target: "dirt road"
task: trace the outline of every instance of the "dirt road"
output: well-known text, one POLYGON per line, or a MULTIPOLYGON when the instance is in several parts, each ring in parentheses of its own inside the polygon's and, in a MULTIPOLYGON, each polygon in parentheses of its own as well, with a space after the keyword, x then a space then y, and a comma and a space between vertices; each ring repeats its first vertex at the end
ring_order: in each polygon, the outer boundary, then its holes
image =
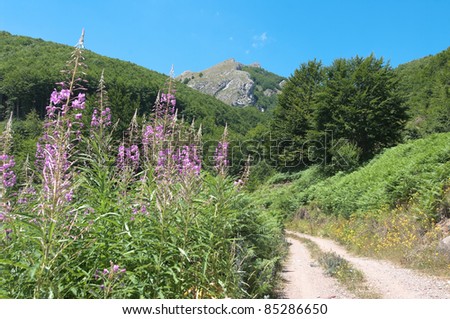
MULTIPOLYGON (((349 253, 341 246, 331 240, 294 232, 286 232, 294 235, 312 240, 325 252, 333 251, 354 265, 353 266, 363 272, 370 288, 384 298, 393 299, 397 298, 408 299, 445 299, 450 298, 450 280, 444 280, 420 274, 410 269, 402 268, 389 262, 363 257, 359 257, 349 253)), ((321 267, 313 260, 304 244, 292 238, 287 238, 290 245, 290 254, 283 271, 283 277, 285 284, 282 297, 287 298, 356 298, 339 285, 337 281, 325 275, 321 267)))

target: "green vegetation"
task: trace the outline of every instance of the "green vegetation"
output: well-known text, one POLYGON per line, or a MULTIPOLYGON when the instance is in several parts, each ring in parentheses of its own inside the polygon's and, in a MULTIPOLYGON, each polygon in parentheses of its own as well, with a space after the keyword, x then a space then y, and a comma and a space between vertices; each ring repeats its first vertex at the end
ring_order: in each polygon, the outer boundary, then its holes
MULTIPOLYGON (((14 36, 6 32, 0 32, 0 121, 4 120, 13 111, 15 122, 15 135, 19 139, 14 148, 14 153, 21 166, 21 160, 34 154, 34 147, 39 131, 39 126, 32 132, 28 130, 30 125, 35 126, 36 113, 40 119, 44 118, 49 100, 49 92, 53 91, 56 83, 61 81, 61 70, 66 69, 66 61, 72 49, 68 46, 22 36, 14 36), (27 130, 26 134, 22 135, 27 130)), ((168 77, 134 64, 102 56, 85 49, 83 62, 89 66, 85 71, 83 86, 90 97, 95 97, 98 81, 103 69, 108 97, 108 102, 113 115, 113 122, 118 121, 117 129, 114 133, 117 139, 122 137, 136 110, 140 122, 144 114, 151 114, 158 92, 166 88, 168 77)), ((210 96, 192 89, 181 83, 176 84, 178 117, 188 123, 194 121, 197 130, 201 124, 203 139, 205 143, 205 155, 214 151, 210 146, 219 140, 225 125, 227 125, 233 145, 239 144, 249 130, 265 119, 265 115, 254 108, 233 108, 210 96)), ((232 174, 239 174, 245 153, 237 152, 233 161, 231 170, 232 174)), ((86 105, 91 111, 95 99, 91 98, 86 105)))
MULTIPOLYGON (((10 111, 14 111, 14 117, 23 118, 34 109, 42 119, 46 113, 45 108, 48 104, 48 92, 52 92, 56 83, 60 81, 61 74, 60 70, 65 69, 65 63, 72 49, 68 46, 22 36, 14 36, 6 32, 0 32, 0 120, 3 120, 10 111)), ((151 113, 158 91, 163 89, 168 78, 164 75, 144 68, 135 64, 102 56, 86 49, 84 62, 88 65, 84 79, 84 85, 88 93, 93 94, 97 89, 98 80, 103 69, 105 70, 105 80, 109 96, 110 109, 116 114, 121 115, 114 120, 119 120, 119 130, 120 134, 128 125, 135 111, 138 110, 138 114, 151 113)), ((254 115, 247 116, 248 111, 241 112, 238 108, 233 108, 210 96, 198 92, 180 83, 176 86, 179 117, 184 117, 189 124, 193 119, 202 124, 204 136, 217 138, 227 122, 229 130, 243 136, 250 129, 256 125, 261 118, 254 115)))
POLYGON ((409 108, 410 119, 407 126, 406 136, 409 138, 415 138, 438 132, 446 132, 450 131, 450 47, 442 52, 434 56, 430 56, 401 65, 396 69, 400 82, 400 86, 402 93, 406 99, 406 104, 409 108))
MULTIPOLYGON (((272 293, 284 254, 283 225, 305 232, 332 237, 360 253, 388 258, 407 265, 450 276, 449 258, 436 250, 437 242, 450 232, 441 226, 450 216, 450 50, 400 66, 396 70, 373 56, 336 60, 328 67, 315 60, 302 64, 280 88, 282 78, 260 68, 245 66, 256 84, 257 107, 270 110, 262 114, 256 107, 233 108, 180 82, 176 84, 176 101, 170 78, 139 66, 86 51, 66 62, 73 48, 41 40, 0 32, 0 180, 0 297, 21 298, 182 298, 261 297, 272 293), (78 76, 63 87, 58 83, 72 73, 78 76), (60 174, 52 175, 51 160, 56 160, 60 174), (268 96, 264 91, 275 88, 282 94, 268 96), (168 108, 176 104, 178 121, 168 108), (77 82, 84 90, 76 86, 65 92, 68 84, 77 82), (54 115, 59 112, 71 120, 66 122, 54 115), (112 115, 112 125, 105 125, 106 115, 112 115), (165 104, 164 117, 155 110, 165 104), (13 121, 7 121, 12 110, 13 121)), ((348 265, 337 256, 325 255, 319 258, 334 274, 348 273, 348 265)), ((358 281, 343 274, 344 281, 358 281)))
POLYGON ((414 202, 416 208, 424 212, 431 218, 439 218, 448 217, 447 213, 444 191, 449 184, 450 168, 450 133, 441 133, 391 148, 375 158, 366 165, 351 173, 340 173, 327 178, 317 165, 295 174, 286 173, 274 175, 265 186, 261 187, 255 194, 261 194, 278 185, 272 192, 275 201, 271 203, 271 197, 266 197, 264 205, 275 205, 276 210, 283 210, 288 208, 287 202, 292 202, 292 208, 288 210, 293 215, 299 208, 309 206, 314 207, 327 215, 337 215, 347 217, 354 215, 363 215, 384 207, 393 207, 414 202), (283 202, 285 206, 278 208, 277 201, 283 202))
POLYGON ((449 194, 450 176, 450 133, 436 133, 425 138, 413 141, 388 149, 354 172, 348 173, 342 172, 330 177, 317 166, 295 173, 280 173, 275 175, 252 194, 254 202, 258 204, 261 209, 285 216, 288 228, 292 228, 303 232, 330 237, 346 245, 358 253, 390 259, 408 266, 446 276, 450 275, 449 257, 437 250, 438 241, 448 235, 448 230, 441 225, 450 217, 450 198, 449 194))
POLYGON ((255 105, 259 110, 270 111, 274 109, 277 103, 278 91, 281 91, 280 83, 286 79, 262 68, 253 66, 243 66, 241 70, 248 72, 255 83, 255 87, 254 94, 256 100, 255 105))
POLYGON ((312 187, 305 196, 310 203, 316 203, 317 207, 325 213, 346 216, 354 214, 363 214, 387 205, 393 207, 397 204, 405 204, 414 199, 417 201, 416 206, 421 210, 428 213, 430 217, 438 218, 440 213, 439 205, 443 189, 447 185, 450 174, 450 133, 432 135, 424 139, 418 140, 386 150, 383 154, 360 169, 350 174, 338 174, 312 187))
POLYGON ((245 182, 235 183, 227 174, 228 133, 226 127, 213 154, 213 168, 208 172, 202 168, 200 136, 195 129, 176 119, 175 108, 177 101, 168 82, 168 93, 163 91, 154 104, 155 113, 144 115, 140 122, 135 114, 121 139, 114 139, 117 127, 112 125, 108 96, 102 75, 96 97, 89 97, 83 89, 83 36, 72 54, 66 81, 53 91, 49 91, 49 100, 44 125, 37 129, 38 117, 32 111, 18 128, 26 135, 40 134, 36 151, 35 166, 26 161, 23 169, 18 168, 11 152, 15 142, 11 116, 2 130, 0 139, 0 298, 255 298, 271 294, 284 250, 281 219, 271 213, 255 209, 241 189, 245 182))
POLYGON ((274 136, 279 142, 279 165, 292 167, 296 169, 319 162, 334 172, 349 166, 345 159, 358 163, 360 158, 365 161, 386 147, 392 146, 399 142, 406 119, 406 111, 396 85, 395 73, 389 65, 371 55, 366 58, 336 59, 330 67, 323 67, 320 62, 312 61, 302 64, 287 81, 279 98, 279 103, 274 112, 272 127, 274 136))

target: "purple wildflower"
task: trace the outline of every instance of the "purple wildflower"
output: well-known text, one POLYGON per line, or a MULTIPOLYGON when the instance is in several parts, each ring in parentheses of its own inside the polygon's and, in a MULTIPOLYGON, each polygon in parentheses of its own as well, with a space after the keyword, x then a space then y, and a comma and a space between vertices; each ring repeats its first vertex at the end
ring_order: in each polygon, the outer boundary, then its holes
POLYGON ((161 93, 159 100, 157 101, 155 110, 155 114, 157 118, 167 118, 165 117, 173 118, 175 114, 176 99, 174 95, 170 94, 161 93))
POLYGON ((14 186, 16 182, 16 176, 12 169, 15 165, 14 157, 4 154, 0 156, 0 179, 1 179, 4 186, 4 187, 9 188, 14 186))
POLYGON ((85 94, 83 93, 79 93, 77 97, 77 98, 72 101, 72 108, 77 109, 84 110, 85 108, 85 94))
POLYGON ((111 119, 111 111, 109 107, 106 108, 100 112, 100 116, 99 117, 99 112, 96 108, 94 110, 91 121, 91 127, 97 127, 102 126, 107 127, 111 125, 112 124, 111 119))
POLYGON ((173 178, 180 180, 186 179, 186 177, 190 180, 192 177, 200 175, 201 167, 201 160, 198 153, 197 147, 194 145, 186 145, 174 151, 170 149, 159 150, 158 158, 155 170, 157 176, 159 180, 168 180, 173 178))
POLYGON ((165 104, 170 105, 173 107, 175 107, 176 103, 176 99, 174 95, 169 93, 167 94, 163 93, 162 92, 160 101, 165 104))
POLYGON ((54 104, 55 105, 60 103, 61 101, 61 97, 58 91, 55 89, 51 94, 50 98, 50 102, 54 104))
POLYGON ((139 148, 138 146, 133 144, 128 148, 121 144, 119 147, 118 151, 117 162, 117 166, 121 169, 123 169, 129 165, 130 166, 134 169, 136 169, 139 165, 139 161, 140 155, 139 148))
POLYGON ((137 145, 133 145, 128 149, 127 150, 127 155, 128 157, 131 161, 134 167, 139 165, 139 149, 137 145))
POLYGON ((76 99, 72 101, 72 105, 71 105, 73 109, 79 109, 83 110, 85 108, 85 104, 84 102, 80 102, 80 100, 76 99))
POLYGON ((92 115, 91 122, 91 127, 97 127, 101 124, 100 123, 97 117, 98 113, 97 109, 94 109, 94 111, 92 115))
POLYGON ((43 189, 45 198, 49 200, 56 200, 58 205, 62 205, 64 200, 66 201, 70 201, 72 196, 70 186, 71 186, 70 179, 70 175, 68 171, 71 165, 68 159, 67 147, 55 144, 48 144, 42 145, 38 143, 36 154, 36 165, 42 169, 43 189), (53 187, 57 186, 56 192, 53 187))
POLYGON ((61 90, 59 95, 61 100, 66 100, 70 98, 70 90, 66 89, 63 89, 61 90))
POLYGON ((200 174, 201 166, 201 161, 198 155, 197 149, 195 145, 189 146, 183 146, 181 150, 178 151, 178 155, 177 157, 179 173, 182 175, 194 175, 198 176, 200 174))
POLYGON ((47 113, 47 117, 50 118, 54 118, 55 116, 55 114, 58 108, 54 106, 52 104, 46 107, 47 113))
POLYGON ((68 193, 67 191, 66 195, 65 193, 65 198, 67 202, 71 202, 73 198, 73 191, 71 188, 68 193))
POLYGON ((155 170, 156 174, 160 179, 164 177, 169 170, 169 166, 168 168, 170 158, 173 152, 169 149, 163 149, 165 150, 160 150, 158 153, 158 157, 156 166, 155 170))
POLYGON ((144 157, 148 159, 152 154, 149 154, 149 147, 151 147, 154 151, 157 146, 162 144, 165 139, 165 134, 163 125, 157 125, 155 126, 151 125, 146 125, 144 128, 142 135, 142 141, 144 157))
POLYGON ((83 93, 79 93, 77 97, 77 99, 78 99, 80 103, 84 103, 85 101, 85 94, 83 93))
POLYGON ((16 176, 14 172, 13 171, 9 171, 9 172, 4 173, 3 179, 3 183, 6 188, 10 188, 14 186, 16 183, 16 176))
POLYGON ((81 113, 77 113, 76 115, 75 113, 75 119, 77 120, 81 120, 82 118, 82 114, 81 113))
POLYGON ((228 142, 219 142, 214 155, 215 165, 215 169, 219 172, 223 172, 223 171, 228 165, 227 154, 228 156, 228 142))
POLYGON ((117 166, 121 169, 123 169, 125 167, 126 163, 125 152, 125 148, 123 144, 121 144, 118 149, 117 164, 117 166))
POLYGON ((144 147, 144 154, 147 155, 148 155, 148 147, 150 143, 150 139, 154 136, 154 130, 152 125, 146 125, 143 131, 142 138, 142 143, 144 147))
POLYGON ((105 126, 110 126, 112 124, 111 119, 111 111, 109 107, 106 107, 104 111, 101 112, 102 120, 105 126))

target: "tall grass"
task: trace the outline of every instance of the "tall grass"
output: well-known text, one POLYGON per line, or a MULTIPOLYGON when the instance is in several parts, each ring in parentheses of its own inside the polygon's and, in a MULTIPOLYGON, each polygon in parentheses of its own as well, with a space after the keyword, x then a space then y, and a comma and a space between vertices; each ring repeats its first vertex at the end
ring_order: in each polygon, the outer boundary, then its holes
POLYGON ((236 183, 227 173, 227 136, 225 131, 213 157, 215 173, 205 171, 201 151, 201 133, 177 119, 176 99, 171 78, 156 100, 153 113, 142 119, 135 116, 122 140, 114 141, 114 115, 109 108, 104 74, 100 80, 97 98, 88 100, 83 91, 83 34, 69 61, 68 79, 51 93, 43 135, 38 144, 35 168, 27 164, 21 186, 12 184, 13 164, 9 153, 10 129, 2 132, 2 169, 0 237, 0 296, 8 298, 246 298, 261 297, 271 293, 283 251, 282 224, 279 217, 257 209, 251 205, 245 192, 244 177, 236 183))

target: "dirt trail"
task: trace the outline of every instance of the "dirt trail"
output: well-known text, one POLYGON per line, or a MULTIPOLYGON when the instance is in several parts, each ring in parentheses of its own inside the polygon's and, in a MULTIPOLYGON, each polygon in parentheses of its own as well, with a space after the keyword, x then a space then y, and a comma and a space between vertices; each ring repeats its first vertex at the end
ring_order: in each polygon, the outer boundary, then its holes
POLYGON ((312 259, 308 250, 304 245, 297 240, 290 238, 286 238, 290 247, 290 254, 283 270, 283 277, 285 284, 282 298, 295 299, 335 298, 353 298, 354 296, 350 294, 340 287, 336 280, 333 278, 325 276, 322 269, 317 262, 312 259))
MULTIPOLYGON (((450 298, 450 280, 444 280, 420 274, 410 269, 404 269, 389 262, 363 257, 358 257, 349 253, 341 246, 331 240, 288 231, 287 234, 292 234, 312 240, 325 252, 333 251, 353 264, 358 269, 364 273, 370 287, 384 298, 393 299, 397 298, 408 299, 432 299, 436 298, 445 299, 450 298)), ((324 275, 321 267, 312 267, 317 264, 311 258, 305 246, 297 240, 288 238, 290 245, 290 255, 285 267, 283 275, 286 282, 284 293, 284 298, 354 298, 354 296, 347 292, 334 280, 324 275)))

